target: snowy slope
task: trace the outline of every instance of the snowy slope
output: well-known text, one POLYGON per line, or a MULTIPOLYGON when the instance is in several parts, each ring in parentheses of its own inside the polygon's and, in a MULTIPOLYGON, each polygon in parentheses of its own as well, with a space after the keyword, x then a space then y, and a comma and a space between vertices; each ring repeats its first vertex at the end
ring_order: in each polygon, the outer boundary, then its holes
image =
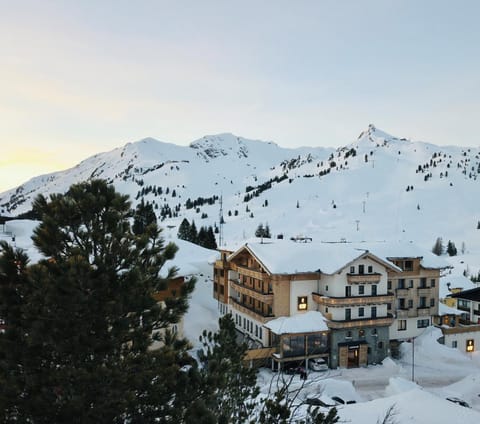
POLYGON ((438 236, 455 242, 459 250, 462 243, 466 246, 464 254, 468 262, 456 264, 460 273, 468 266, 472 274, 479 271, 480 234, 476 227, 480 217, 479 175, 480 167, 480 148, 443 147, 394 137, 370 125, 355 141, 339 149, 308 148, 286 149, 273 143, 246 139, 230 134, 207 136, 193 142, 187 147, 146 139, 86 159, 72 169, 38 177, 0 195, 0 213, 15 215, 29 210, 33 198, 40 193, 47 194, 65 191, 72 183, 93 178, 104 178, 113 183, 119 191, 129 194, 135 204, 142 197, 153 204, 164 227, 174 236, 183 217, 196 220, 196 225, 219 225, 220 196, 223 200, 224 242, 237 243, 251 237, 260 223, 268 223, 274 237, 281 233, 287 238, 301 234, 311 237, 317 241, 380 241, 387 240, 414 241, 421 247, 430 249, 438 236), (201 198, 201 203, 187 209, 187 200, 193 202, 201 198))

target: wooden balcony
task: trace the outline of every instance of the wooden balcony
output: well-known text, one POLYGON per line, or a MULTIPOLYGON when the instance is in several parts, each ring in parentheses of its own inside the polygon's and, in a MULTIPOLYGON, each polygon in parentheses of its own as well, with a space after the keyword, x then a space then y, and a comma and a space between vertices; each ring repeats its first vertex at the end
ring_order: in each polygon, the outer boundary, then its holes
POLYGON ((428 287, 418 287, 417 290, 418 296, 423 296, 427 297, 432 295, 432 289, 428 287))
POLYGON ((419 317, 422 316, 429 316, 433 314, 433 309, 435 308, 426 307, 426 306, 424 307, 418 307, 417 310, 417 314, 419 317))
POLYGON ((363 296, 341 297, 334 297, 324 296, 317 293, 312 293, 313 300, 318 304, 330 307, 343 307, 356 306, 373 305, 380 304, 393 303, 394 299, 394 295, 390 293, 384 295, 370 296, 363 296))
POLYGON ((240 312, 250 316, 254 319, 260 322, 265 323, 274 318, 274 314, 267 314, 261 311, 255 310, 255 309, 242 304, 235 299, 231 297, 229 299, 229 304, 233 306, 233 308, 240 312))
POLYGON ((416 309, 412 308, 408 309, 397 309, 395 313, 397 319, 411 318, 419 316, 418 315, 418 313, 416 309))
POLYGON ((330 329, 345 329, 361 327, 367 327, 390 326, 393 322, 393 316, 389 313, 388 316, 384 317, 369 318, 361 319, 350 320, 336 321, 329 321, 327 324, 330 329))
POLYGON ((273 304, 274 294, 267 294, 246 286, 238 281, 230 279, 230 283, 232 288, 233 288, 238 292, 242 294, 247 295, 251 297, 264 303, 272 305, 273 304))
POLYGON ((226 261, 220 260, 216 260, 214 264, 214 267, 217 269, 225 269, 227 268, 226 263, 227 265, 226 261))
POLYGON ((348 273, 347 276, 347 282, 350 284, 364 284, 379 283, 381 279, 381 274, 379 273, 365 274, 352 274, 348 273))
POLYGON ((262 280, 265 277, 266 273, 262 273, 260 270, 256 269, 249 268, 245 266, 242 266, 231 263, 231 269, 239 273, 239 274, 258 279, 262 280))

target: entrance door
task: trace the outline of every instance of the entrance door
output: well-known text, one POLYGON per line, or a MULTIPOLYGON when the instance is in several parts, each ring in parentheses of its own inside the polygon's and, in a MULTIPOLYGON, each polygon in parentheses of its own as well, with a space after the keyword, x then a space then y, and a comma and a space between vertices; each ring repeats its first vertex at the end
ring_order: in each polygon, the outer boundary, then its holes
POLYGON ((348 348, 348 368, 358 367, 359 365, 359 346, 353 346, 348 348))

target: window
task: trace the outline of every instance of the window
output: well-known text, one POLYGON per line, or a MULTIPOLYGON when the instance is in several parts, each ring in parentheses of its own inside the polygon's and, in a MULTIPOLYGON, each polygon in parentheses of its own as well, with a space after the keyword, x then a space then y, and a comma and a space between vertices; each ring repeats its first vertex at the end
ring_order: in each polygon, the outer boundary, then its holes
POLYGON ((420 278, 420 286, 418 287, 422 288, 426 288, 427 286, 426 281, 427 283, 427 279, 423 277, 424 278, 420 278))
POLYGON ((457 348, 457 341, 452 341, 452 348, 457 348))
POLYGON ((392 304, 391 303, 387 303, 387 310, 391 310, 392 308, 392 304))
POLYGON ((355 267, 354 266, 350 266, 350 273, 353 274, 355 273, 355 267))
POLYGON ((410 279, 409 282, 409 288, 413 288, 414 284, 414 280, 410 279))
POLYGON ((262 339, 262 327, 259 327, 259 338, 262 339))
POLYGON ((346 308, 345 311, 345 320, 349 321, 350 319, 351 321, 351 310, 350 308, 346 308))
POLYGON ((223 295, 224 293, 224 286, 222 285, 220 285, 220 294, 223 295))
POLYGON ((371 316, 372 318, 376 318, 377 316, 377 308, 376 306, 372 306, 371 309, 371 316))
POLYGON ((426 297, 423 297, 423 296, 419 298, 419 308, 425 308, 426 306, 426 297))
POLYGON ((325 286, 325 291, 328 291, 328 285, 325 286))
POLYGON ((329 310, 327 306, 325 309, 326 314, 327 313, 328 313, 329 310))
POLYGON ((346 333, 346 334, 345 338, 348 339, 346 338, 351 339, 352 337, 352 331, 350 330, 349 329, 346 333))
POLYGON ((364 315, 364 307, 359 307, 358 314, 359 317, 363 317, 364 315))
POLYGON ((359 338, 365 338, 365 331, 364 329, 360 329, 359 332, 359 338))
POLYGON ((475 350, 474 347, 474 341, 473 339, 469 339, 467 340, 466 341, 466 351, 469 352, 473 352, 475 350))
POLYGON ((388 280, 387 285, 387 289, 390 290, 392 289, 392 281, 390 280, 388 280))
POLYGON ((404 289, 405 287, 405 279, 398 279, 397 288, 400 289, 404 289))
POLYGON ((435 287, 436 284, 436 280, 435 279, 431 279, 430 281, 430 285, 431 287, 435 287))
POLYGON ((413 301, 412 299, 408 299, 408 307, 409 309, 413 308, 413 301))
POLYGON ((358 289, 359 295, 363 295, 364 293, 365 286, 363 285, 359 285, 358 289))
POLYGON ((258 337, 258 325, 255 325, 255 336, 258 337))
POLYGON ((405 309, 405 299, 403 298, 399 298, 398 301, 398 309, 402 309, 401 310, 405 309))
POLYGON ((358 272, 361 276, 362 275, 365 273, 365 265, 362 264, 358 266, 359 270, 358 268, 358 272))
POLYGON ((430 323, 429 320, 430 319, 419 319, 421 320, 417 320, 417 328, 424 328, 428 327, 430 323))
POLYGON ((218 290, 218 284, 216 283, 214 283, 214 292, 217 292, 218 290))
POLYGON ((398 331, 405 331, 407 328, 407 321, 405 320, 398 320, 398 331))
POLYGON ((378 336, 377 330, 375 327, 373 330, 372 328, 371 335, 374 336, 378 336))
POLYGON ((435 300, 436 299, 432 298, 430 300, 430 307, 434 307, 435 305, 435 300))
POLYGON ((377 287, 374 283, 371 287, 371 294, 372 296, 376 296, 377 294, 377 287))
POLYGON ((368 268, 368 273, 373 273, 373 266, 369 265, 368 268))
POLYGON ((351 297, 351 286, 345 286, 345 297, 351 297))
POLYGON ((407 271, 412 271, 413 269, 413 261, 411 260, 405 260, 404 263, 404 270, 407 271))
POLYGON ((306 296, 302 296, 297 298, 297 310, 304 311, 302 310, 307 310, 308 306, 307 298, 306 296))
POLYGON ((383 342, 381 341, 379 342, 378 343, 378 347, 379 349, 383 349, 383 342))

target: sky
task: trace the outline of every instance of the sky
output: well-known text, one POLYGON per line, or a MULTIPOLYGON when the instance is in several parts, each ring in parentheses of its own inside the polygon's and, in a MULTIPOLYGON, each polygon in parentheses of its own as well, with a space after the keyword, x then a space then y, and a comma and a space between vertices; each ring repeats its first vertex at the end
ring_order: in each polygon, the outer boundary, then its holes
POLYGON ((443 145, 478 146, 477 126, 480 109, 480 5, 479 1, 409 0, 346 0, 342 1, 306 0, 289 1, 273 0, 231 2, 227 0, 54 1, 0 0, 0 193, 34 176, 67 168, 92 155, 147 137, 185 145, 205 135, 229 132, 249 138, 273 141, 284 147, 313 146, 337 147, 351 142, 371 123, 392 135, 443 145))

